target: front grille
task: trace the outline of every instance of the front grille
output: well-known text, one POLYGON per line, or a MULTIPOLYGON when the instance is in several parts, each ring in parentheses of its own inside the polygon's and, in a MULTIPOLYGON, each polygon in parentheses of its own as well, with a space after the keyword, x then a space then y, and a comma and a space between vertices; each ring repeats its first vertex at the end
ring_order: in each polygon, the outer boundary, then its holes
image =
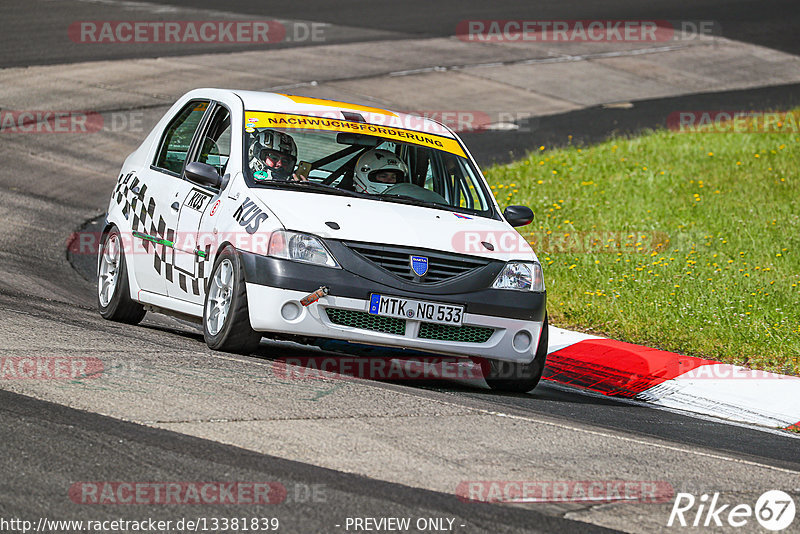
POLYGON ((401 319, 389 317, 383 317, 371 314, 365 312, 335 308, 326 308, 326 312, 329 319, 334 324, 361 329, 393 334, 403 336, 405 332, 406 321, 401 319))
POLYGON ((484 343, 490 338, 495 330, 491 328, 472 326, 457 326, 423 322, 420 326, 418 337, 425 339, 452 341, 467 343, 484 343))
POLYGON ((461 255, 441 253, 436 253, 424 250, 403 247, 385 246, 357 243, 345 243, 348 247, 369 261, 405 280, 427 283, 440 282, 475 270, 488 264, 488 260, 461 255), (410 259, 411 255, 428 257, 428 270, 425 276, 421 278, 416 275, 411 268, 410 259))

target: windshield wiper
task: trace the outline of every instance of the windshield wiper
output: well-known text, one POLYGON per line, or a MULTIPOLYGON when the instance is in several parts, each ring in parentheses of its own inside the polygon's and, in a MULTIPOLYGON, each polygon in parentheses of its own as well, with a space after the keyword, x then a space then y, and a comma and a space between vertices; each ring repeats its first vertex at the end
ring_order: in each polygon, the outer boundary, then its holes
POLYGON ((315 182, 305 181, 273 181, 269 182, 263 182, 259 185, 268 185, 280 188, 311 189, 321 193, 345 196, 362 197, 362 195, 355 192, 324 185, 315 182))
POLYGON ((406 204, 417 205, 450 211, 451 207, 447 205, 431 201, 421 200, 407 195, 397 194, 383 194, 372 198, 375 198, 403 203, 406 204))

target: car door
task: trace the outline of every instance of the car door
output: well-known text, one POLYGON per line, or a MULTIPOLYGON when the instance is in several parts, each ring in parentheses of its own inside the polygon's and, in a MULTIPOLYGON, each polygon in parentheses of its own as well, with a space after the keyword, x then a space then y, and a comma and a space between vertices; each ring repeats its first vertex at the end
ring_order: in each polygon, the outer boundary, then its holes
MULTIPOLYGON (((195 184, 184 178, 182 185, 175 189, 173 202, 179 202, 176 237, 173 249, 173 264, 174 270, 172 279, 167 281, 167 293, 171 297, 203 305, 205 295, 205 282, 210 274, 210 266, 207 261, 211 253, 212 241, 209 236, 199 236, 202 219, 208 216, 219 197, 220 190, 195 184)), ((221 177, 226 174, 231 148, 231 113, 224 105, 214 102, 209 112, 208 118, 204 123, 196 143, 186 160, 186 164, 196 161, 213 166, 221 177)))
POLYGON ((141 290, 163 295, 167 295, 167 284, 174 278, 173 259, 173 244, 175 240, 180 204, 176 202, 176 193, 186 182, 181 178, 186 161, 210 104, 210 100, 191 100, 167 123, 150 165, 140 170, 134 192, 139 201, 130 214, 131 227, 133 232, 133 260, 137 282, 141 290))

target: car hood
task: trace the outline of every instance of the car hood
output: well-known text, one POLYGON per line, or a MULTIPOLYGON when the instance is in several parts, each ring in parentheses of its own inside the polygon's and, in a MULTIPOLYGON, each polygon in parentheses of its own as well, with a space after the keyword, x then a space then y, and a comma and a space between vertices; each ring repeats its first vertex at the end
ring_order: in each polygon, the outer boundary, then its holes
POLYGON ((504 221, 463 215, 450 211, 398 203, 334 195, 272 189, 262 189, 255 192, 258 199, 274 213, 286 229, 314 234, 324 238, 380 244, 387 244, 445 251, 501 260, 517 259, 528 260, 536 258, 530 246, 514 228, 504 221), (488 242, 494 247, 493 251, 488 250, 481 242, 488 242))

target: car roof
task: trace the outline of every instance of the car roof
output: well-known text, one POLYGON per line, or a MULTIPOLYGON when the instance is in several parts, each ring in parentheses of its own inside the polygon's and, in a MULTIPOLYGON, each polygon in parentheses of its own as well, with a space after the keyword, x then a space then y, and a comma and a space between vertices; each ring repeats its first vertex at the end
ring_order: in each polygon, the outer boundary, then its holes
POLYGON ((449 128, 437 121, 417 115, 368 106, 323 99, 278 93, 236 90, 232 91, 242 99, 246 111, 265 111, 317 116, 335 119, 361 121, 372 124, 435 134, 451 138, 456 138, 449 128), (360 115, 360 119, 351 114, 360 115))

